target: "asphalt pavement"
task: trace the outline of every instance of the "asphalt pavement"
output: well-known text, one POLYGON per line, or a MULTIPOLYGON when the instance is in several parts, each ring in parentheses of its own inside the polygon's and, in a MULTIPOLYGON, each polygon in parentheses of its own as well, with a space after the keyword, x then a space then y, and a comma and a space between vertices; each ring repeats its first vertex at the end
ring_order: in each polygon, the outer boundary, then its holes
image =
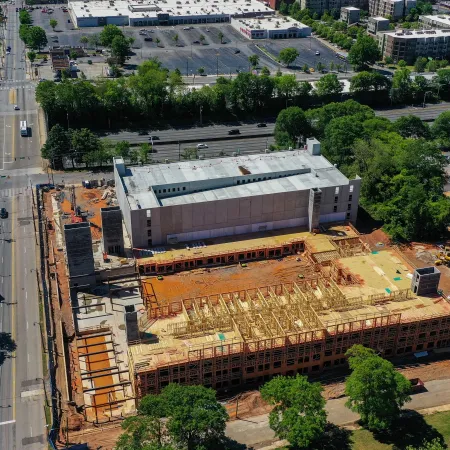
POLYGON ((14 449, 39 450, 47 448, 44 403, 44 391, 41 338, 39 323, 38 288, 37 284, 35 234, 32 219, 30 177, 41 172, 39 155, 40 149, 37 107, 34 98, 34 86, 26 77, 25 47, 18 37, 18 13, 14 10, 23 3, 16 0, 16 4, 3 6, 8 17, 5 35, 5 46, 11 46, 11 54, 3 56, 2 75, 0 91, 0 206, 6 208, 9 214, 8 219, 0 219, 0 296, 0 320, 1 332, 10 332, 17 345, 16 353, 0 368, 0 448, 7 450, 14 449), (30 130, 28 137, 21 137, 19 123, 25 119, 30 130), (18 105, 21 110, 14 110, 14 105, 18 105))

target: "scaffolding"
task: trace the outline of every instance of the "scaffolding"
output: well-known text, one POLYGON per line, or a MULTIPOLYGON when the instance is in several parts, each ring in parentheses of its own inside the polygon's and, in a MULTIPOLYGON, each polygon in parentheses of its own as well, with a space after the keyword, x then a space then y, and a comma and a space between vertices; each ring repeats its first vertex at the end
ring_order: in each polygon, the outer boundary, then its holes
MULTIPOLYGON (((202 384, 220 390, 238 389, 245 385, 262 383, 274 375, 319 372, 326 368, 345 363, 345 352, 353 344, 360 343, 375 349, 387 357, 395 354, 403 341, 399 341, 399 336, 404 337, 406 343, 414 342, 420 344, 417 337, 411 337, 409 324, 405 331, 401 331, 408 321, 399 310, 386 308, 385 304, 399 303, 416 299, 410 289, 406 289, 362 297, 346 297, 332 277, 319 276, 311 279, 290 283, 186 299, 167 305, 167 311, 172 311, 172 315, 158 316, 159 312, 154 314, 154 320, 161 319, 165 325, 158 336, 158 343, 138 346, 129 348, 130 373, 137 399, 148 393, 157 393, 170 382, 185 384, 202 384)), ((420 325, 430 332, 425 336, 421 335, 422 341, 433 339, 432 331, 439 329, 448 340, 443 339, 432 344, 440 346, 450 342, 450 314, 423 318, 419 323, 432 321, 435 325, 420 325)), ((415 327, 413 332, 419 335, 415 327)))

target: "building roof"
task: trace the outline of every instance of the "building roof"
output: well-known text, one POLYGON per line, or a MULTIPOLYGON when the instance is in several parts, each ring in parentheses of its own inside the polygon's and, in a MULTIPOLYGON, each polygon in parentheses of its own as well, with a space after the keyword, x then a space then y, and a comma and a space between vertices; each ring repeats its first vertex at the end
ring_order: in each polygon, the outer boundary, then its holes
POLYGON ((100 17, 115 17, 120 16, 132 18, 157 18, 157 14, 168 14, 172 17, 182 16, 183 17, 189 16, 226 15, 243 15, 251 13, 274 13, 274 11, 263 3, 257 0, 235 0, 226 2, 215 0, 211 1, 207 0, 198 0, 195 2, 191 0, 145 0, 141 1, 121 0, 117 0, 113 2, 107 1, 89 1, 88 3, 78 0, 70 0, 69 5, 77 18, 100 17))
POLYGON ((420 16, 419 19, 426 19, 431 20, 435 22, 439 22, 442 24, 446 24, 450 26, 450 15, 423 15, 425 16, 420 16))
POLYGON ((374 16, 376 17, 371 17, 370 16, 369 21, 377 21, 375 22, 384 21, 382 22, 387 21, 389 22, 389 19, 388 19, 384 17, 378 16, 374 16))
POLYGON ((445 37, 450 36, 450 29, 436 29, 432 30, 412 30, 394 31, 383 33, 388 36, 392 36, 396 38, 407 39, 432 38, 441 37, 445 37))
POLYGON ((342 7, 341 9, 349 11, 360 11, 360 8, 358 8, 350 6, 345 6, 347 7, 342 7))
POLYGON ((288 17, 280 16, 266 16, 268 17, 254 18, 236 18, 234 22, 240 22, 244 26, 250 29, 271 30, 281 30, 291 28, 311 28, 306 25, 302 23, 292 19, 288 17))
MULTIPOLYGON (((282 152, 212 159, 188 161, 166 164, 127 167, 125 175, 122 179, 127 192, 131 209, 144 209, 161 206, 201 202, 310 189, 316 187, 338 186, 348 184, 349 180, 323 156, 310 154, 306 149, 282 152), (173 189, 173 195, 167 189, 173 189), (163 189, 168 192, 160 193, 163 189)), ((122 158, 115 158, 114 164, 123 164, 122 158)))

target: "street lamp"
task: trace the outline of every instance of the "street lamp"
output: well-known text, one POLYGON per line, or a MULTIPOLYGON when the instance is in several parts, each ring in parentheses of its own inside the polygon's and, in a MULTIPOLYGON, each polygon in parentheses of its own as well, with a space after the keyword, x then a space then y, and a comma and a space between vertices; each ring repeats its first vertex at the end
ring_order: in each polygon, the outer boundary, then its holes
POLYGON ((426 105, 425 101, 426 103, 426 98, 427 94, 432 94, 432 91, 426 91, 424 94, 423 107, 424 109, 426 105))
POLYGON ((200 126, 202 126, 202 114, 203 106, 200 106, 200 111, 199 109, 200 113, 200 126))

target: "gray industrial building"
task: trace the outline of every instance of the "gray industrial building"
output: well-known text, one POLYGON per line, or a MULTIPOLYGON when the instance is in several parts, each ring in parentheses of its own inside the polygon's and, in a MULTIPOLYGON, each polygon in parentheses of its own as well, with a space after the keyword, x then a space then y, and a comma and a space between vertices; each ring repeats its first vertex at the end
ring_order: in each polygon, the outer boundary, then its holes
POLYGON ((66 246, 67 263, 69 274, 69 283, 70 287, 83 287, 95 285, 95 269, 92 242, 92 238, 89 222, 82 222, 64 225, 64 235, 66 246))
POLYGON ((114 158, 114 174, 117 197, 133 248, 141 248, 270 230, 293 227, 318 228, 320 223, 345 221, 356 222, 361 180, 358 176, 351 181, 321 155, 320 144, 316 139, 308 139, 306 149, 272 153, 144 166, 126 167, 122 158, 114 158))
POLYGON ((440 280, 440 272, 435 266, 426 267, 415 269, 411 283, 411 289, 413 293, 419 296, 429 295, 436 294, 437 292, 440 280))

